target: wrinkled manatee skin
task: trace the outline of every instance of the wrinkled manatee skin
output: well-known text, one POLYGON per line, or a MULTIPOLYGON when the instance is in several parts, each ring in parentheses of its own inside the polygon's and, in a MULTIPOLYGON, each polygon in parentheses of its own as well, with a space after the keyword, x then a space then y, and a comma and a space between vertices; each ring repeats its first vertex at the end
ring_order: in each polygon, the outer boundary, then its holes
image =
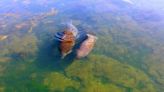
POLYGON ((95 44, 97 38, 95 38, 97 37, 89 34, 87 34, 88 38, 85 40, 83 42, 80 46, 80 47, 77 51, 77 58, 81 58, 87 56, 92 50, 95 44))

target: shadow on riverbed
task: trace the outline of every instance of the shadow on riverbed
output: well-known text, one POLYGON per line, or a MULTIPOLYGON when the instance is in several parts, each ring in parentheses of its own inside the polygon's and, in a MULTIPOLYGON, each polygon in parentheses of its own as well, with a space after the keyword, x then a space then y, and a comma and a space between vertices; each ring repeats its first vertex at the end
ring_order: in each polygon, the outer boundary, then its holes
POLYGON ((36 64, 39 68, 43 69, 52 70, 52 71, 54 70, 61 71, 63 70, 68 66, 74 61, 75 58, 76 60, 76 51, 78 47, 79 49, 80 44, 87 38, 79 40, 78 44, 75 45, 73 49, 71 54, 67 55, 64 59, 61 59, 61 54, 59 48, 60 42, 56 40, 49 41, 45 41, 42 46, 40 46, 36 61, 37 61, 36 64))

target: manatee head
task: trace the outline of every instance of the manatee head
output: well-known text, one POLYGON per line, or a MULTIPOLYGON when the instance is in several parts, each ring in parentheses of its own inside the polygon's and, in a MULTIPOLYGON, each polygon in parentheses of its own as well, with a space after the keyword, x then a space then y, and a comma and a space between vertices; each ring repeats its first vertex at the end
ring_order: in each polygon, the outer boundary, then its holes
POLYGON ((73 25, 71 21, 69 22, 64 23, 63 28, 64 31, 71 31, 73 33, 74 37, 77 37, 78 35, 78 29, 73 25))

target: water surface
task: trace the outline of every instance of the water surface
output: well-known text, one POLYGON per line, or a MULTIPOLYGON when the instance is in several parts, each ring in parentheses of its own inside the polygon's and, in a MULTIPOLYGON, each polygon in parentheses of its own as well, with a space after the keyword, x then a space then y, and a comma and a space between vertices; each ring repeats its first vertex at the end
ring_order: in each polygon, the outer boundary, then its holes
MULTIPOLYGON (((146 3, 146 0, 96 0, 50 0, 52 1, 44 0, 1 0, 0 3, 0 92, 162 92, 164 84, 164 36, 164 20, 163 9, 164 9, 160 0, 156 3, 146 3), (54 39, 55 34, 58 32, 62 32, 62 28, 61 24, 67 22, 68 20, 72 20, 73 24, 77 27, 79 31, 84 31, 96 35, 98 39, 92 52, 87 57, 80 59, 76 59, 76 52, 71 53, 64 59, 60 59, 60 52, 58 48, 59 42, 54 39)), ((151 2, 155 2, 155 0, 151 0, 151 2)), ((75 45, 79 47, 79 44, 75 45)))

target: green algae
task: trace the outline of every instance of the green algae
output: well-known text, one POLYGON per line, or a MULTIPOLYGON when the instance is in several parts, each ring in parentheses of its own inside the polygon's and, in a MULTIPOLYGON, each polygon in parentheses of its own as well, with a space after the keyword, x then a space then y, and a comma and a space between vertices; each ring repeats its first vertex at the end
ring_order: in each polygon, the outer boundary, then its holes
POLYGON ((55 72, 54 73, 50 73, 46 78, 44 81, 44 83, 47 87, 48 85, 48 87, 52 92, 56 90, 59 90, 63 92, 65 89, 65 88, 70 87, 72 87, 76 89, 79 88, 79 83, 70 79, 66 77, 62 74, 55 72))
POLYGON ((84 61, 80 60, 76 60, 69 66, 65 69, 65 73, 64 74, 56 73, 58 72, 53 72, 47 75, 44 80, 44 85, 48 86, 51 91, 58 90, 62 91, 66 89, 66 88, 70 86, 75 88, 77 92, 96 92, 94 91, 103 92, 156 92, 156 90, 152 82, 147 75, 143 74, 145 73, 141 71, 126 64, 122 64, 118 62, 118 61, 111 58, 108 58, 104 56, 96 55, 91 55, 88 60, 84 61), (105 80, 106 81, 105 83, 101 80, 105 80))
MULTIPOLYGON (((163 36, 148 34, 155 30, 160 31, 161 28, 148 29, 143 27, 145 25, 152 25, 153 22, 148 23, 148 21, 143 24, 139 24, 127 14, 117 14, 121 12, 117 12, 108 14, 101 12, 101 8, 98 7, 99 3, 92 6, 96 8, 86 14, 86 16, 81 16, 81 14, 75 11, 74 13, 67 11, 68 7, 62 13, 64 14, 58 14, 61 16, 42 18, 42 12, 41 16, 34 16, 35 20, 37 19, 38 25, 32 32, 28 33, 29 28, 22 28, 21 30, 17 30, 10 25, 15 25, 14 22, 20 22, 24 23, 21 18, 14 18, 3 19, 3 21, 10 21, 4 25, 11 24, 4 30, 3 28, 4 33, 11 32, 6 40, 0 43, 0 91, 11 92, 46 92, 50 91, 54 92, 93 92, 97 91, 102 92, 156 92, 156 89, 161 92, 164 88, 163 89, 164 84, 163 49, 164 44, 160 41, 163 36), (51 56, 48 54, 52 52, 46 52, 45 50, 52 50, 50 49, 44 49, 48 44, 53 43, 48 40, 53 39, 53 33, 57 31, 53 29, 59 29, 55 25, 59 24, 59 20, 66 21, 64 20, 68 18, 73 18, 73 22, 79 26, 78 28, 82 27, 85 30, 94 31, 99 38, 93 52, 90 54, 98 54, 96 55, 92 55, 87 59, 78 60, 74 60, 68 64, 68 59, 64 60, 60 64, 63 68, 58 67, 58 64, 52 63, 61 60, 52 59, 58 56, 51 56), (50 20, 55 22, 46 24, 44 24, 50 20), (29 60, 29 58, 35 59, 37 60, 29 60), (43 48, 40 48, 40 45, 43 45, 43 48), (121 19, 118 22, 117 18, 121 19), (39 21, 44 22, 39 24, 39 21), (77 85, 74 87, 75 83, 77 85), (41 54, 40 56, 37 54, 41 54), (40 63, 44 62, 44 64, 40 63), (43 65, 39 67, 39 65, 43 65), (154 86, 156 84, 156 88, 154 86), (99 56, 104 55, 106 56, 99 56)), ((53 53, 59 54, 56 48, 53 53)), ((85 3, 86 7, 91 5, 89 3, 85 3)), ((27 17, 32 16, 34 15, 30 13, 27 17)), ((88 0, 82 0, 85 2, 89 2, 88 0)), ((98 3, 97 2, 93 0, 94 3, 98 3)), ((85 8, 81 11, 84 12, 85 8)))

